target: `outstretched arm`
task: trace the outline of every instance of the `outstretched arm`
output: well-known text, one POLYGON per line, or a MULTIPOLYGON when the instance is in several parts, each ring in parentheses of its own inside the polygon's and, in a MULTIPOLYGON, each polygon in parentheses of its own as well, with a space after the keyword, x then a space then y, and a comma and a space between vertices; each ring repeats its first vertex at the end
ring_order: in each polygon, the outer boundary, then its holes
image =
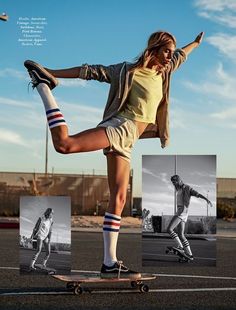
POLYGON ((60 78, 78 78, 80 73, 80 68, 78 67, 72 67, 74 68, 63 69, 55 70, 47 68, 45 68, 47 71, 55 77, 60 78))
POLYGON ((188 55, 196 48, 201 44, 204 34, 204 32, 201 32, 195 39, 194 41, 183 47, 182 48, 186 54, 187 55, 188 55))
POLYGON ((204 199, 207 203, 208 205, 209 203, 210 207, 214 207, 213 206, 210 200, 201 194, 198 194, 198 198, 204 199))

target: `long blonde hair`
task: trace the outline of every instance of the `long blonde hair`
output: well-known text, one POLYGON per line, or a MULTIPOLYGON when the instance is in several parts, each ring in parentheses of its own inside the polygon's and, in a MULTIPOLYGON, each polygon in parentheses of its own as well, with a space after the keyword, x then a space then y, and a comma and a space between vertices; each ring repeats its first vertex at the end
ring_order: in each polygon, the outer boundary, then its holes
POLYGON ((168 32, 164 31, 159 31, 151 34, 148 40, 147 45, 147 46, 140 56, 137 57, 133 67, 138 68, 143 67, 147 59, 148 56, 150 61, 152 58, 156 57, 155 55, 158 50, 162 47, 170 43, 173 43, 176 47, 176 40, 174 36, 168 32))

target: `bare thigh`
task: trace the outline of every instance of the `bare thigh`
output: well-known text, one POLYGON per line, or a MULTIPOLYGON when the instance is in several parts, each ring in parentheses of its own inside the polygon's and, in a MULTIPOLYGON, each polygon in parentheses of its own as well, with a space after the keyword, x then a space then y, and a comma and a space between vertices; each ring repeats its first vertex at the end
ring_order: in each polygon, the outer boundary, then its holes
POLYGON ((86 152, 94 151, 106 148, 110 145, 106 132, 106 129, 102 127, 98 127, 86 130, 82 132, 78 133, 74 135, 68 135, 68 130, 67 126, 59 126, 51 129, 51 133, 54 146, 57 152, 65 154, 73 153, 86 152))

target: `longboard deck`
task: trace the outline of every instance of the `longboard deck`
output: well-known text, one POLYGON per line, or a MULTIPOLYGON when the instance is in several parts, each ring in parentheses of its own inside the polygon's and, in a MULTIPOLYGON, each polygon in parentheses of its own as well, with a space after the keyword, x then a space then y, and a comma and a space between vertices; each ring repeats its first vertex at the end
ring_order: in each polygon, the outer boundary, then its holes
POLYGON ((61 281, 66 282, 66 286, 67 290, 71 291, 72 290, 76 295, 81 294, 82 294, 83 291, 87 291, 91 293, 94 289, 86 287, 81 287, 81 285, 88 284, 97 284, 106 283, 106 284, 126 282, 126 283, 130 283, 132 288, 135 289, 135 288, 139 290, 142 293, 150 291, 148 285, 144 284, 143 281, 148 281, 157 279, 155 278, 157 277, 151 274, 141 274, 141 277, 137 278, 105 278, 101 278, 100 273, 76 273, 78 274, 64 275, 52 275, 52 277, 56 279, 61 281))
POLYGON ((53 268, 45 267, 41 264, 35 264, 35 268, 39 270, 48 274, 54 275, 56 272, 57 271, 53 268))
POLYGON ((101 278, 100 273, 92 273, 84 274, 80 273, 82 274, 61 275, 53 275, 54 278, 60 280, 64 282, 68 282, 87 283, 98 283, 117 282, 123 282, 148 281, 156 279, 156 276, 155 276, 151 274, 141 274, 141 278, 101 278))
POLYGON ((166 252, 166 254, 174 255, 179 257, 179 262, 189 262, 190 260, 187 256, 178 249, 175 247, 167 247, 166 252))

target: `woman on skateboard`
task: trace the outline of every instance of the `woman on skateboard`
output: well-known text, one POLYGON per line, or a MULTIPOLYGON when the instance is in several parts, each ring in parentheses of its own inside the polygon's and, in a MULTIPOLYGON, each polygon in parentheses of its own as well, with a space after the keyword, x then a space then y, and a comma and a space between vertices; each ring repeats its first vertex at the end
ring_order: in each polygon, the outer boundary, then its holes
POLYGON ((185 227, 188 217, 190 200, 192 196, 203 199, 212 207, 212 203, 204 196, 196 191, 188 185, 183 183, 182 179, 177 175, 171 176, 171 181, 175 188, 177 192, 177 209, 176 213, 171 220, 168 226, 167 231, 171 237, 174 241, 176 246, 175 248, 182 253, 186 255, 189 260, 194 260, 193 255, 191 251, 190 245, 184 234, 185 227), (173 230, 178 227, 178 234, 173 230))
POLYGON ((31 236, 31 240, 36 239, 37 241, 37 246, 36 253, 34 254, 30 264, 30 268, 31 270, 35 270, 35 264, 42 249, 43 244, 44 245, 46 252, 42 265, 43 268, 46 268, 46 265, 50 255, 51 237, 52 233, 53 217, 53 209, 49 208, 44 212, 44 214, 38 220, 34 228, 31 236))
POLYGON ((99 65, 84 65, 67 69, 56 70, 45 68, 35 62, 27 60, 24 64, 28 71, 34 88, 36 88, 43 101, 54 146, 56 151, 65 154, 94 151, 103 149, 107 159, 108 180, 110 192, 109 206, 104 218, 103 232, 104 242, 104 259, 101 271, 101 277, 140 277, 140 273, 132 271, 117 260, 116 251, 122 211, 125 205, 130 169, 130 156, 132 148, 137 139, 156 137, 160 138, 162 148, 167 147, 169 140, 169 130, 168 107, 171 74, 185 61, 187 56, 195 48, 199 46, 202 40, 203 33, 199 34, 194 41, 180 49, 176 49, 176 39, 168 32, 160 31, 154 33, 149 37, 146 48, 133 64, 125 62, 109 66, 99 65), (110 89, 102 120, 97 127, 72 135, 68 134, 68 128, 64 118, 51 92, 58 84, 57 78, 78 78, 88 80, 96 80, 110 84, 110 89))

